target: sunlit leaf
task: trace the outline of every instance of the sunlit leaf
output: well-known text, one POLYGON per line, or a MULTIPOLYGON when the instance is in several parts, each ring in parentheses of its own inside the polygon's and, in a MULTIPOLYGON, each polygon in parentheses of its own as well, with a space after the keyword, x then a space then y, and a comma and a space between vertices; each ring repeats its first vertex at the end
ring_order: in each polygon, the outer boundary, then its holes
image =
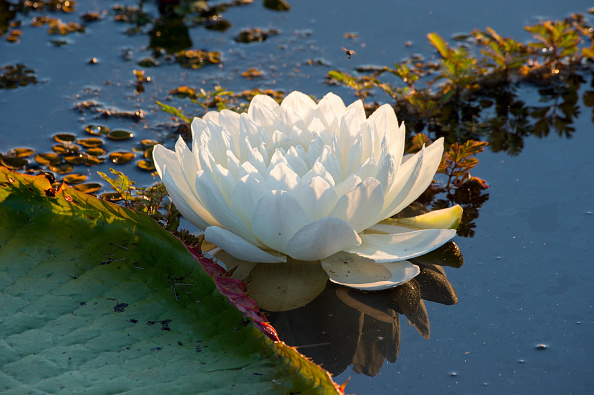
POLYGON ((67 186, 55 192, 45 177, 23 176, 0 169, 0 293, 0 338, 11 346, 2 353, 3 391, 18 393, 46 393, 83 390, 93 393, 141 391, 145 393, 171 392, 190 393, 338 393, 327 373, 280 342, 274 343, 258 330, 217 291, 213 279, 207 275, 178 240, 163 230, 149 217, 81 193, 67 186))

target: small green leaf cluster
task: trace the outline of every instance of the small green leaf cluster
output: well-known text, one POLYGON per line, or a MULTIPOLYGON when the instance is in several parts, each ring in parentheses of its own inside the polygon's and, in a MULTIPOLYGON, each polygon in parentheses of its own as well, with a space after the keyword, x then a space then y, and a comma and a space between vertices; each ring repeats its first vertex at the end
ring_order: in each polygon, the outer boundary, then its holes
POLYGON ((114 180, 102 172, 98 172, 99 176, 111 185, 111 187, 120 198, 125 207, 149 215, 159 223, 162 227, 171 232, 177 232, 181 216, 179 212, 168 198, 166 200, 167 192, 163 184, 159 183, 147 188, 138 188, 134 186, 135 182, 130 180, 124 173, 110 168, 111 173, 118 177, 114 180))

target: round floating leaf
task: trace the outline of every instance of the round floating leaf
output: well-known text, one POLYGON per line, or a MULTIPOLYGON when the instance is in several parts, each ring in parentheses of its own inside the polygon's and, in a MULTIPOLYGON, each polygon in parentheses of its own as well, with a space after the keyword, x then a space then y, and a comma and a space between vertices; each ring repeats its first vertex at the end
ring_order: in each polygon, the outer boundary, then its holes
POLYGON ((90 393, 158 392, 201 393, 312 393, 329 394, 337 392, 328 374, 283 343, 271 341, 263 334, 219 293, 212 278, 199 266, 179 240, 161 228, 149 217, 81 193, 66 185, 54 192, 45 177, 24 176, 0 168, 0 302, 0 338, 3 344, 1 378, 2 390, 8 393, 44 393, 81 388, 90 393))
POLYGON ((131 152, 113 152, 109 154, 109 159, 112 163, 117 164, 124 164, 128 163, 134 159, 135 158, 135 154, 131 152))
POLYGON ((90 148, 85 152, 89 155, 94 156, 99 156, 107 154, 105 153, 107 152, 103 149, 98 147, 94 148, 90 148))
POLYGON ((21 157, 0 156, 0 162, 2 165, 7 167, 11 169, 19 169, 25 167, 30 162, 26 159, 21 157))
POLYGON ((86 181, 87 176, 83 174, 72 174, 65 176, 62 180, 67 183, 70 184, 79 184, 85 181, 86 181))
POLYGON ((112 202, 116 202, 121 200, 123 199, 120 193, 113 192, 110 192, 102 194, 100 196, 101 199, 112 202))
POLYGON ((129 139, 133 137, 133 133, 129 131, 123 130, 114 130, 107 134, 107 137, 114 140, 124 140, 129 139))
POLYGON ((22 158, 27 157, 33 155, 35 151, 33 149, 29 148, 14 148, 9 151, 6 156, 11 157, 18 158, 22 158))
POLYGON ((144 156, 145 158, 151 160, 153 156, 153 154, 154 146, 152 146, 148 148, 144 151, 144 156))
POLYGON ((138 167, 139 167, 144 170, 150 171, 154 171, 156 169, 153 161, 151 160, 142 160, 138 162, 137 163, 138 167))
POLYGON ((85 139, 77 140, 79 141, 77 142, 87 148, 90 148, 99 147, 103 145, 103 141, 101 139, 97 138, 89 138, 85 139))
POLYGON ((148 139, 144 139, 139 142, 144 146, 151 146, 159 144, 159 142, 152 140, 148 139))
POLYGON ((72 143, 76 141, 76 137, 74 134, 66 133, 58 133, 53 136, 55 140, 59 143, 63 143, 67 144, 68 143, 72 143))
POLYGON ((83 183, 73 186, 76 190, 89 194, 92 193, 99 191, 103 186, 99 183, 83 183))
POLYGON ((90 124, 84 126, 85 131, 90 134, 95 135, 106 135, 110 132, 110 128, 106 126, 102 125, 94 124, 90 124))
POLYGON ((57 144, 52 147, 52 148, 55 153, 67 155, 72 154, 79 152, 80 148, 80 146, 73 144, 57 144))
POLYGON ((103 163, 105 159, 104 158, 88 155, 86 156, 85 165, 90 166, 94 166, 103 163))
POLYGON ((42 154, 37 154, 34 158, 36 162, 42 165, 54 165, 54 166, 59 164, 62 162, 62 158, 60 155, 53 153, 40 153, 42 154))
POLYGON ((85 154, 77 154, 73 155, 65 156, 64 159, 65 161, 74 165, 79 165, 85 163, 85 162, 87 155, 85 154))
POLYGON ((52 171, 59 174, 65 174, 70 173, 73 169, 73 165, 69 163, 61 163, 57 165, 50 165, 49 168, 52 171))

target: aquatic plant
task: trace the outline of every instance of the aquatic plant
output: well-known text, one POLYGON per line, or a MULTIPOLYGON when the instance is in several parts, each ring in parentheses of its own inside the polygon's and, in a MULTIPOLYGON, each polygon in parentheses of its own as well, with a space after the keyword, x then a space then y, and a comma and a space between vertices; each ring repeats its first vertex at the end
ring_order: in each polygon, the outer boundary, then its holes
POLYGON ((157 169, 173 202, 184 217, 205 232, 205 240, 218 246, 237 259, 250 262, 320 261, 331 281, 361 289, 385 289, 407 281, 418 273, 420 269, 405 260, 432 251, 452 238, 462 210, 457 207, 397 221, 389 218, 405 208, 427 189, 441 160, 443 149, 442 138, 411 156, 403 157, 405 134, 404 124, 399 125, 392 108, 385 104, 367 119, 361 100, 347 107, 338 96, 329 93, 318 104, 301 92, 292 92, 280 105, 269 96, 259 95, 252 100, 247 113, 239 114, 230 111, 210 112, 192 122, 193 143, 191 152, 182 138, 178 140, 174 152, 159 145, 154 148, 153 155, 157 169))

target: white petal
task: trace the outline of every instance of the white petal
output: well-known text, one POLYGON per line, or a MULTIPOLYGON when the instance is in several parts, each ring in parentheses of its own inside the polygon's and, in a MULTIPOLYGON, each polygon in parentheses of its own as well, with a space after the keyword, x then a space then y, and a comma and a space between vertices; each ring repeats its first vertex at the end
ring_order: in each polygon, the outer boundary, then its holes
POLYGON ((340 118, 338 141, 341 154, 344 161, 342 164, 346 169, 346 159, 348 159, 348 154, 350 149, 355 141, 355 140, 360 133, 362 126, 366 121, 365 112, 362 101, 358 100, 348 106, 341 119, 340 118))
POLYGON ((234 178, 230 171, 217 163, 213 169, 213 171, 216 176, 218 180, 218 185, 219 189, 227 204, 229 204, 229 199, 233 190, 235 189, 237 183, 236 183, 234 178))
POLYGON ((269 143, 267 148, 268 150, 273 151, 274 149, 283 147, 291 143, 289 139, 286 134, 278 130, 275 130, 272 134, 271 139, 269 143))
POLYGON ((267 174, 266 162, 263 156, 259 150, 255 148, 254 148, 248 153, 248 157, 247 161, 253 165, 258 171, 259 173, 263 175, 267 174))
POLYGON ((208 111, 202 118, 203 121, 206 122, 211 121, 216 123, 219 124, 220 113, 217 111, 208 111))
POLYGON ((346 109, 346 106, 340 97, 332 93, 328 93, 320 101, 316 109, 312 111, 311 115, 320 119, 331 134, 334 135, 338 129, 340 118, 346 109))
POLYGON ((225 109, 220 112, 219 123, 229 134, 232 138, 234 144, 231 148, 236 156, 238 155, 239 151, 239 134, 240 114, 226 109, 225 109))
POLYGON ((310 179, 304 184, 302 184, 292 193, 310 217, 314 220, 327 216, 330 211, 335 207, 338 200, 338 197, 330 184, 320 176, 316 176, 310 179))
POLYGON ((242 139, 246 137, 249 139, 251 146, 257 146, 259 142, 260 126, 253 121, 251 119, 245 112, 240 115, 240 129, 239 138, 242 139))
POLYGON ((192 138, 192 144, 193 142, 192 150, 196 155, 196 148, 200 146, 205 140, 209 138, 209 134, 208 127, 206 122, 199 118, 194 118, 191 124, 192 138))
POLYGON ((286 163, 280 162, 271 170, 266 181, 266 186, 271 190, 293 191, 300 183, 299 177, 286 163))
POLYGON ((210 152, 214 159, 216 163, 226 166, 227 156, 226 151, 230 149, 230 143, 228 134, 224 130, 220 125, 216 124, 211 121, 207 122, 208 128, 210 132, 210 140, 208 144, 210 152))
POLYGON ((285 262, 286 260, 270 254, 255 246, 249 243, 242 238, 233 233, 219 227, 211 226, 205 230, 205 240, 214 244, 221 248, 230 255, 238 259, 250 262, 272 263, 285 262))
POLYGON ((265 185, 264 181, 258 178, 254 175, 247 175, 240 180, 231 194, 229 201, 229 206, 251 230, 251 220, 257 204, 260 199, 271 192, 265 185))
POLYGON ((271 135, 273 131, 278 118, 274 108, 279 106, 273 99, 265 95, 256 95, 250 103, 248 110, 248 115, 254 122, 262 127, 271 135))
POLYGON ((316 107, 316 103, 308 96, 302 93, 297 91, 293 91, 282 100, 281 107, 284 108, 291 107, 297 114, 300 118, 305 119, 309 112, 316 107))
POLYGON ((228 150, 226 153, 227 157, 227 167, 233 176, 236 182, 238 182, 240 178, 239 176, 241 165, 241 164, 238 159, 235 155, 232 150, 228 150))
MULTIPOLYGON (((355 173, 359 178, 364 179, 370 177, 377 178, 378 168, 377 162, 376 162, 374 157, 368 157, 361 165, 359 169, 355 173)), ((384 191, 386 190, 384 187, 384 191)))
POLYGON ((198 164, 192 152, 190 151, 182 137, 180 136, 177 141, 175 146, 175 150, 178 160, 181 165, 181 169, 186 178, 189 176, 193 179, 194 175, 199 170, 198 164))
POLYGON ((340 183, 343 179, 341 166, 334 154, 332 153, 332 149, 328 146, 324 146, 321 154, 318 160, 331 175, 335 183, 340 183))
POLYGON ((302 147, 300 145, 296 146, 291 146, 287 152, 286 157, 285 157, 288 163, 293 170, 301 177, 306 174, 309 170, 308 166, 304 159, 305 153, 302 147))
MULTIPOLYGON (((401 164, 394 180, 385 194, 384 208, 379 217, 380 220, 391 216, 395 214, 395 209, 401 206, 403 199, 407 196, 414 185, 421 170, 423 162, 424 148, 409 160, 401 164)), ((399 210, 402 210, 405 206, 399 210)))
MULTIPOLYGON (((311 132, 313 136, 317 136, 319 138, 323 141, 322 145, 332 145, 333 136, 324 124, 320 119, 316 117, 312 121, 306 128, 311 132)), ((334 122, 337 123, 337 121, 334 122)))
MULTIPOLYGON (((411 229, 410 227, 406 227, 395 225, 389 224, 379 223, 370 227, 363 232, 366 234, 370 231, 381 232, 387 234, 407 233, 412 232, 419 229, 411 229)), ((373 232, 369 232, 370 235, 373 232)))
MULTIPOLYGON (((325 180, 328 184, 334 187, 335 183, 333 178, 330 174, 321 163, 317 162, 313 165, 310 171, 303 176, 300 183, 304 184, 308 183, 311 179, 318 176, 325 180)), ((353 187, 358 183, 359 182, 353 183, 353 187)))
POLYGON ((222 226, 222 227, 244 239, 248 242, 259 247, 261 246, 241 219, 233 211, 226 203, 217 185, 201 170, 196 177, 196 187, 200 192, 200 196, 205 207, 222 226))
POLYGON ((286 154, 282 148, 279 148, 275 149, 267 169, 267 172, 270 172, 277 164, 281 163, 288 164, 288 161, 286 157, 286 154))
POLYGON ((350 174, 346 179, 335 186, 334 189, 336 193, 339 198, 341 197, 350 191, 358 185, 363 180, 354 174, 350 174))
POLYGON ((361 235, 362 244, 359 247, 345 250, 345 251, 365 257, 381 263, 409 259, 430 252, 444 244, 456 235, 456 231, 452 229, 443 230, 441 229, 429 229, 395 234, 365 234, 361 235))
POLYGON ((351 148, 348 155, 348 160, 345 175, 353 174, 359 169, 363 161, 362 154, 362 137, 360 134, 351 148))
POLYGON ((395 180, 396 176, 396 171, 398 167, 393 154, 388 153, 383 159, 379 167, 376 177, 375 177, 380 183, 384 189, 384 191, 388 191, 392 185, 395 180))
POLYGON ((422 162, 422 166, 414 184, 406 196, 402 199, 401 203, 390 212, 389 216, 395 215, 414 201, 426 190, 431 183, 433 179, 441 160, 443 152, 443 138, 440 138, 433 143, 428 147, 424 149, 424 153, 422 162))
POLYGON ((194 195, 193 190, 187 182, 181 170, 176 154, 160 145, 154 147, 153 156, 156 168, 168 192, 171 199, 184 218, 185 218, 193 224, 203 230, 212 225, 220 225, 208 212, 198 199, 194 195))
POLYGON ((357 233, 362 231, 377 222, 375 220, 382 211, 384 201, 383 190, 381 186, 377 180, 373 178, 367 178, 350 191, 340 198, 335 207, 328 215, 342 219, 349 223, 357 233))
POLYGON ((322 153, 324 145, 323 141, 321 139, 315 138, 310 144, 307 151, 307 155, 306 158, 310 165, 313 166, 318 160, 322 153))
POLYGON ((407 261, 394 262, 378 264, 371 260, 351 254, 340 252, 321 261, 322 267, 328 274, 331 281, 338 284, 367 291, 388 289, 407 282, 419 274, 420 270, 418 266, 414 265, 407 261))
POLYGON ((251 222, 252 232, 260 241, 271 249, 281 252, 284 252, 287 243, 295 234, 298 231, 312 221, 296 199, 286 192, 280 191, 273 191, 272 195, 265 195, 257 204, 251 222))
POLYGON ((350 248, 358 246, 361 242, 359 237, 349 224, 340 219, 332 217, 324 217, 309 224, 298 231, 288 242, 285 251, 290 256, 295 259, 300 260, 313 261, 322 259, 346 248, 350 248))
POLYGON ((286 135, 290 134, 294 126, 296 126, 300 129, 306 129, 306 124, 302 118, 295 112, 295 109, 287 107, 281 107, 277 122, 276 127, 279 131, 286 135))
POLYGON ((381 137, 386 136, 389 143, 387 152, 390 152, 394 154, 399 154, 398 160, 404 151, 405 129, 399 126, 394 110, 390 105, 384 104, 379 108, 369 117, 368 122, 374 132, 381 137))

